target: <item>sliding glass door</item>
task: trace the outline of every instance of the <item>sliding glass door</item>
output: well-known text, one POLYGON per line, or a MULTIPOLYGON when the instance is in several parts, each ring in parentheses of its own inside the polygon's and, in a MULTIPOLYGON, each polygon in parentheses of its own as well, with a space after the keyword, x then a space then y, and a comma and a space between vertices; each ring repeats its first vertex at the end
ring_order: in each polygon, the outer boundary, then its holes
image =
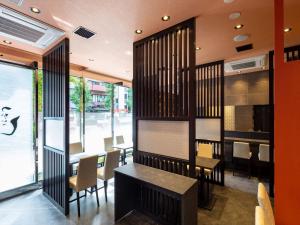
POLYGON ((35 123, 34 114, 34 75, 33 70, 13 65, 0 63, 0 147, 0 193, 6 191, 30 184, 35 182, 35 165, 34 136, 35 123))

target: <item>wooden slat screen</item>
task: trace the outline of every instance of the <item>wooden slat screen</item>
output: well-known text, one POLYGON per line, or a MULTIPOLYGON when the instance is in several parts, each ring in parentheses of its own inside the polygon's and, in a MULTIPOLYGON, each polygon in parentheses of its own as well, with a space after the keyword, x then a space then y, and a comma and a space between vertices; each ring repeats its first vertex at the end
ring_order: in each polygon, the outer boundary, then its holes
POLYGON ((186 160, 170 157, 165 156, 146 152, 140 151, 139 150, 136 154, 136 162, 141 164, 159 169, 174 173, 185 176, 188 176, 188 168, 189 162, 186 160))
POLYGON ((56 205, 63 213, 68 214, 69 212, 68 179, 69 143, 69 40, 65 39, 43 56, 43 120, 44 125, 43 134, 43 173, 44 177, 43 186, 43 192, 47 198, 56 205), (45 126, 47 122, 57 120, 63 122, 63 130, 57 132, 64 134, 63 141, 64 139, 63 149, 57 149, 46 145, 47 126, 45 126))
POLYGON ((296 46, 289 47, 284 49, 284 53, 285 61, 287 62, 291 61, 300 60, 300 45, 296 46))
POLYGON ((197 113, 196 118, 222 118, 222 88, 222 80, 224 76, 224 61, 217 62, 196 66, 196 97, 197 113))
POLYGON ((213 172, 211 177, 211 181, 218 184, 224 185, 224 166, 223 162, 224 156, 224 61, 219 61, 196 66, 196 118, 201 120, 202 119, 220 119, 220 135, 221 139, 220 141, 210 140, 196 140, 196 144, 203 143, 210 144, 213 146, 214 154, 214 158, 220 159, 222 161, 217 168, 213 172))
POLYGON ((194 37, 191 33, 195 27, 192 19, 177 26, 149 37, 143 40, 134 43, 134 53, 135 57, 134 70, 134 79, 137 98, 135 103, 137 119, 180 120, 188 120, 190 115, 189 106, 189 83, 191 74, 190 69, 190 50, 194 51, 194 37))
POLYGON ((195 113, 195 17, 188 20, 162 31, 134 43, 133 51, 133 128, 134 162, 147 163, 138 158, 141 154, 138 148, 138 121, 141 120, 182 121, 189 121, 189 162, 190 166, 189 175, 194 177, 195 171, 195 113))

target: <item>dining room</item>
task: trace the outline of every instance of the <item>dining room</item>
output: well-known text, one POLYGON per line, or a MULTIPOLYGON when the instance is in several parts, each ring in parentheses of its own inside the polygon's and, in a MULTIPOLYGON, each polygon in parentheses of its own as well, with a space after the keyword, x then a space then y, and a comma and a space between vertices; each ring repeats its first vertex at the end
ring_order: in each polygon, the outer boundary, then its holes
POLYGON ((296 175, 299 170, 294 143, 290 139, 296 137, 298 121, 296 104, 299 98, 296 85, 300 51, 296 15, 294 9, 300 6, 294 0, 255 1, 255 9, 248 3, 237 0, 212 2, 190 0, 186 2, 157 1, 153 4, 133 0, 127 2, 80 2, 75 6, 68 1, 62 1, 60 10, 54 2, 24 1, 17 3, 2 0, 0 8, 1 39, 0 86, 1 119, 0 146, 0 224, 106 224, 168 224, 172 225, 221 224, 295 224, 296 207, 291 207, 298 200, 297 183, 291 187, 283 175, 292 168, 296 175), (23 36, 17 36, 17 29, 10 33, 13 22, 18 27, 23 36), (31 35, 29 40, 24 40, 25 30, 31 35), (288 191, 295 195, 295 199, 287 198, 288 191), (43 27, 50 32, 41 37, 43 27), (84 13, 81 21, 75 18, 84 13), (111 17, 110 25, 104 22, 111 17), (284 149, 291 149, 287 155, 284 149), (259 22, 264 17, 265 24, 259 22), (45 35, 54 35, 47 39, 45 35))

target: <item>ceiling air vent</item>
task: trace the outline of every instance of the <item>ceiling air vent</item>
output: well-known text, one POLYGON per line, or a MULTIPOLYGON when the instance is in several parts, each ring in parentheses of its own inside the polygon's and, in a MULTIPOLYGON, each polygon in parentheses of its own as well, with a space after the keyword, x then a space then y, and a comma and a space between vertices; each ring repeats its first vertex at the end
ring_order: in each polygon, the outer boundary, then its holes
POLYGON ((46 48, 53 43, 59 38, 64 35, 64 32, 32 18, 13 10, 0 6, 0 35, 5 37, 25 43, 42 49, 46 48))
POLYGON ((95 35, 96 33, 92 31, 87 29, 87 28, 81 26, 77 28, 74 32, 76 34, 87 39, 88 39, 95 35))
POLYGON ((23 2, 23 0, 9 0, 7 1, 18 5, 19 6, 21 6, 23 2))
POLYGON ((252 68, 256 66, 256 61, 248 61, 250 62, 245 62, 241 63, 233 64, 231 66, 233 70, 238 70, 252 68))
POLYGON ((266 67, 267 63, 267 60, 265 55, 261 55, 263 56, 260 56, 249 58, 231 62, 225 63, 225 72, 228 73, 240 71, 252 69, 257 69, 261 68, 266 67))
POLYGON ((253 44, 248 44, 246 45, 241 46, 237 47, 236 48, 237 52, 240 52, 253 49, 253 44))

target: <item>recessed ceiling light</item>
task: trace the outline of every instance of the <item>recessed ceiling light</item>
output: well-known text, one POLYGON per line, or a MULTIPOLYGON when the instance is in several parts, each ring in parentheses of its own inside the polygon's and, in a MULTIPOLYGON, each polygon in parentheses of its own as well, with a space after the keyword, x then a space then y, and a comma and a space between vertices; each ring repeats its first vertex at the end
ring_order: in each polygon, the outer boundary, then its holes
POLYGON ((245 34, 243 35, 238 35, 233 38, 233 39, 235 42, 239 42, 247 40, 249 37, 250 36, 245 34))
POLYGON ((40 9, 39 9, 35 7, 30 7, 31 12, 38 14, 41 12, 40 9))
POLYGON ((284 28, 284 32, 287 33, 293 30, 291 29, 293 28, 284 28))
POLYGON ((234 0, 224 0, 224 3, 228 4, 234 2, 234 0))
POLYGON ((239 12, 234 12, 229 15, 229 19, 232 20, 238 19, 241 15, 241 13, 239 12))
POLYGON ((162 17, 162 20, 165 21, 169 21, 170 20, 170 16, 166 15, 162 17))
POLYGON ((134 31, 136 32, 134 33, 138 34, 142 34, 143 30, 139 29, 138 29, 134 31))
POLYGON ((238 30, 239 29, 241 29, 245 26, 243 24, 239 24, 234 27, 234 28, 238 30))
POLYGON ((201 48, 200 47, 196 47, 196 50, 201 50, 201 48))
POLYGON ((91 62, 95 61, 94 60, 94 59, 89 58, 91 59, 87 59, 91 62))
POLYGON ((7 40, 3 40, 4 43, 8 44, 12 44, 12 42, 7 40))
POLYGON ((0 53, 0 57, 3 57, 5 55, 1 54, 0 53))
POLYGON ((131 56, 132 55, 132 51, 126 51, 125 54, 131 56))

